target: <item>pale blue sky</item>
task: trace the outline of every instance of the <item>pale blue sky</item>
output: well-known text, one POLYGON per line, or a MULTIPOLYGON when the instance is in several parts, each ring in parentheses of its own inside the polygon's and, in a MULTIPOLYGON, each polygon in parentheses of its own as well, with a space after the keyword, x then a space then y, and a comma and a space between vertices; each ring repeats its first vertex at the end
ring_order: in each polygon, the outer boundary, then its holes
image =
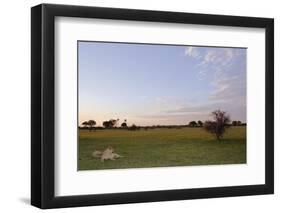
POLYGON ((79 88, 79 123, 85 120, 93 119, 97 121, 97 125, 101 125, 104 120, 119 118, 121 121, 127 119, 129 124, 143 125, 172 124, 187 124, 192 120, 203 120, 210 119, 210 113, 217 108, 227 111, 233 120, 246 121, 246 49, 240 48, 227 48, 205 47, 161 45, 114 43, 96 42, 79 42, 78 44, 79 56, 78 60, 79 88))

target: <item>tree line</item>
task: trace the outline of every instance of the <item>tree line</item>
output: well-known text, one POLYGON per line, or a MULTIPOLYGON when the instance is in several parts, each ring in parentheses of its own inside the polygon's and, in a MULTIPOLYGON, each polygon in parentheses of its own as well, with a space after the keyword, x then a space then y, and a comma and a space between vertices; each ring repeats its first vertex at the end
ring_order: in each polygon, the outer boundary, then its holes
POLYGON ((145 130, 159 128, 167 128, 171 129, 174 128, 179 129, 183 127, 193 127, 191 128, 199 127, 203 128, 208 132, 212 134, 219 140, 222 138, 227 128, 231 126, 246 126, 246 123, 242 123, 241 121, 237 120, 235 120, 231 122, 230 117, 225 111, 217 110, 216 110, 211 113, 213 120, 208 120, 204 122, 200 120, 196 121, 191 121, 186 125, 162 125, 142 126, 138 126, 134 124, 130 126, 127 125, 127 119, 123 119, 125 120, 119 125, 120 118, 107 120, 102 123, 103 127, 95 127, 96 123, 96 121, 95 120, 91 120, 85 121, 82 123, 83 127, 78 127, 82 129, 87 129, 90 131, 94 130, 111 129, 125 129, 133 131, 143 129, 145 130))
MULTIPOLYGON (((190 121, 188 125, 190 127, 203 127, 204 125, 204 124, 200 119, 199 121, 195 122, 197 121, 190 121)), ((242 122, 238 120, 236 121, 237 120, 233 121, 227 125, 234 126, 246 126, 246 123, 242 123, 242 122)))

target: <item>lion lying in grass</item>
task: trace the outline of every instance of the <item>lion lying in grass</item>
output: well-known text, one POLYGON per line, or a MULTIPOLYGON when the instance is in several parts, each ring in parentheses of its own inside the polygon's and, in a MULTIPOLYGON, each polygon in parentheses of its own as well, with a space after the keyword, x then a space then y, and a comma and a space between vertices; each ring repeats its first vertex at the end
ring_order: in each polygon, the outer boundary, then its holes
POLYGON ((114 149, 110 146, 103 151, 95 150, 92 154, 93 157, 96 158, 100 158, 102 163, 103 162, 105 161, 103 160, 114 160, 118 158, 122 157, 122 156, 116 153, 114 153, 114 149))

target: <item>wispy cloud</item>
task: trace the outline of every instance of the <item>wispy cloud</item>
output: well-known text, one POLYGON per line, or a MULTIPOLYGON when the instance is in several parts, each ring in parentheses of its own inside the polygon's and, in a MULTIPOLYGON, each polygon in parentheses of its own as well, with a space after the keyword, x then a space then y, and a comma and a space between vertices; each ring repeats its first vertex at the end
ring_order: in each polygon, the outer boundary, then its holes
POLYGON ((167 113, 187 113, 206 112, 216 108, 220 108, 231 111, 236 107, 236 111, 240 111, 240 117, 246 118, 246 49, 234 48, 216 48, 194 47, 189 47, 185 49, 185 55, 193 60, 197 61, 198 75, 199 80, 209 81, 212 88, 209 93, 208 99, 205 104, 201 103, 200 105, 188 104, 182 107, 167 111, 167 113))
POLYGON ((208 103, 204 103, 196 104, 188 103, 184 105, 186 106, 182 106, 174 109, 166 110, 165 113, 172 114, 187 114, 185 113, 192 114, 199 114, 205 112, 209 112, 210 110, 213 106, 213 104, 208 103))
POLYGON ((146 123, 146 125, 170 125, 185 125, 189 123, 189 121, 196 120, 203 120, 203 121, 209 117, 209 113, 203 114, 205 113, 195 114, 169 114, 165 113, 167 114, 152 114, 139 115, 135 117, 136 120, 143 121, 143 123, 146 123), (154 122, 157 121, 159 122, 154 122))
MULTIPOLYGON (((245 105, 246 99, 246 55, 240 55, 236 49, 229 50, 231 49, 226 49, 225 52, 224 59, 219 63, 214 71, 214 76, 212 82, 214 89, 210 95, 209 99, 215 101, 227 102, 233 104, 238 105, 240 104, 245 105)), ((240 53, 246 51, 240 50, 240 53)))
POLYGON ((246 50, 237 48, 215 48, 193 47, 189 47, 185 49, 185 55, 193 58, 192 59, 197 61, 198 73, 199 79, 203 79, 206 77, 211 80, 211 82, 217 91, 218 93, 225 90, 229 89, 238 82, 242 80, 245 85, 246 73, 246 50), (237 75, 238 72, 241 75, 237 75))
POLYGON ((226 73, 231 66, 231 65, 234 58, 233 49, 223 48, 218 48, 216 49, 212 48, 211 50, 207 50, 205 53, 203 60, 198 64, 200 71, 200 73, 201 77, 206 75, 208 71, 211 74, 213 74, 215 78, 219 78, 225 71, 226 73))
POLYGON ((185 55, 188 56, 192 57, 196 59, 200 59, 202 57, 200 53, 200 52, 197 47, 187 47, 185 50, 185 55))
POLYGON ((227 72, 235 60, 240 55, 241 49, 233 48, 215 48, 209 47, 211 48, 199 47, 187 47, 185 50, 185 56, 189 57, 193 60, 197 61, 197 66, 199 70, 198 75, 199 75, 199 79, 203 79, 208 73, 213 74, 217 77, 219 77, 223 72, 227 72))

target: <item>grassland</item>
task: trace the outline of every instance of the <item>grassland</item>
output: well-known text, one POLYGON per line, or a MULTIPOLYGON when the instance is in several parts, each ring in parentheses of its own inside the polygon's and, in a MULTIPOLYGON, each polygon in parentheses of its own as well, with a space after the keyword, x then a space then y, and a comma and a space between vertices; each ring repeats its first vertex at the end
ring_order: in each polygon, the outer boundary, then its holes
POLYGON ((131 131, 119 129, 105 130, 97 130, 89 132, 88 130, 79 130, 78 152, 79 156, 78 165, 79 170, 113 169, 130 168, 143 168, 152 167, 175 166, 205 165, 226 164, 237 164, 246 163, 246 127, 233 127, 229 128, 221 141, 215 140, 213 136, 206 132, 201 128, 190 128, 187 127, 179 129, 167 129, 167 128, 131 131), (125 157, 112 161, 110 160, 103 162, 92 157, 93 150, 103 150, 109 146, 113 146, 115 152, 125 157))

